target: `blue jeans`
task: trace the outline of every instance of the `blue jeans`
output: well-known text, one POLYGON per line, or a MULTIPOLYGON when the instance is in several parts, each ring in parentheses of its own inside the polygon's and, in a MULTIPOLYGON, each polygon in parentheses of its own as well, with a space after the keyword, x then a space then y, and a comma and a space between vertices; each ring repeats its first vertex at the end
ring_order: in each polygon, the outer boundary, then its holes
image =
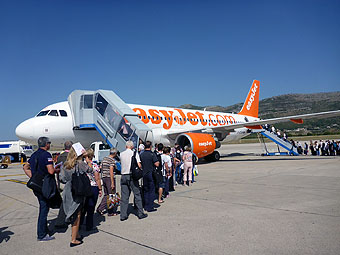
POLYGON ((145 210, 149 211, 153 209, 154 209, 155 190, 154 182, 153 181, 152 173, 150 170, 150 172, 145 175, 144 174, 143 181, 144 196, 145 204, 145 210))
POLYGON ((47 219, 49 208, 48 201, 44 198, 42 194, 39 193, 34 191, 34 194, 37 198, 39 202, 39 213, 37 227, 37 233, 38 239, 42 239, 43 238, 48 234, 47 219))
POLYGON ((182 164, 183 163, 179 164, 176 168, 175 173, 175 181, 176 179, 177 183, 181 183, 183 178, 182 179, 182 175, 181 173, 182 169, 180 167, 182 164))

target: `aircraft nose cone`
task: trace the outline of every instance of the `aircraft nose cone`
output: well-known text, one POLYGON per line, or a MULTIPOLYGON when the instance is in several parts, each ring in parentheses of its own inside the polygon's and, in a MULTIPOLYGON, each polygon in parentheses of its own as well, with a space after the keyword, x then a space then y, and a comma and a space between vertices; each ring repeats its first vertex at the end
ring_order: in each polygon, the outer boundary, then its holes
POLYGON ((28 120, 27 120, 18 125, 15 131, 17 137, 22 140, 27 141, 34 139, 34 133, 33 122, 32 124, 30 119, 28 120))

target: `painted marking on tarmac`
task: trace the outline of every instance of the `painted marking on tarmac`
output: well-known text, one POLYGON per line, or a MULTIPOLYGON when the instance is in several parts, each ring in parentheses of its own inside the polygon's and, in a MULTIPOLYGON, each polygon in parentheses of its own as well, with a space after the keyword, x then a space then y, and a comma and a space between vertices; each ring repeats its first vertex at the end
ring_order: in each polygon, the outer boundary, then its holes
POLYGON ((14 179, 7 179, 9 180, 5 180, 8 181, 15 182, 16 183, 25 184, 26 186, 27 182, 14 179))

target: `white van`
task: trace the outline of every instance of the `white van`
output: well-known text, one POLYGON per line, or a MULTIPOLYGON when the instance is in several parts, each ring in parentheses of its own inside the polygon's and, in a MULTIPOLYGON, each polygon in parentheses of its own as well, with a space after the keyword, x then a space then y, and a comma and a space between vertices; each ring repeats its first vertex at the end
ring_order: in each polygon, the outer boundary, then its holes
POLYGON ((110 146, 107 144, 105 144, 101 141, 96 141, 98 142, 93 142, 90 146, 91 150, 92 148, 94 152, 94 157, 93 161, 97 163, 98 165, 102 161, 104 157, 108 156, 110 153, 110 146))

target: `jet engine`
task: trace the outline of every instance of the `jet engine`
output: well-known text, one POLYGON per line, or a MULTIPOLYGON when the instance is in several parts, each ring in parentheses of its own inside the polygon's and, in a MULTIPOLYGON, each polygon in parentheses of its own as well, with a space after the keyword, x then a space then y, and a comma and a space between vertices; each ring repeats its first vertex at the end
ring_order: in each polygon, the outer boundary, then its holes
POLYGON ((203 158, 204 156, 206 160, 211 161, 215 161, 219 160, 220 156, 218 152, 213 150, 220 147, 220 143, 219 142, 214 140, 213 136, 209 134, 199 133, 186 133, 179 135, 176 139, 176 143, 177 143, 183 148, 188 145, 192 148, 192 151, 196 154, 198 158, 203 158))

